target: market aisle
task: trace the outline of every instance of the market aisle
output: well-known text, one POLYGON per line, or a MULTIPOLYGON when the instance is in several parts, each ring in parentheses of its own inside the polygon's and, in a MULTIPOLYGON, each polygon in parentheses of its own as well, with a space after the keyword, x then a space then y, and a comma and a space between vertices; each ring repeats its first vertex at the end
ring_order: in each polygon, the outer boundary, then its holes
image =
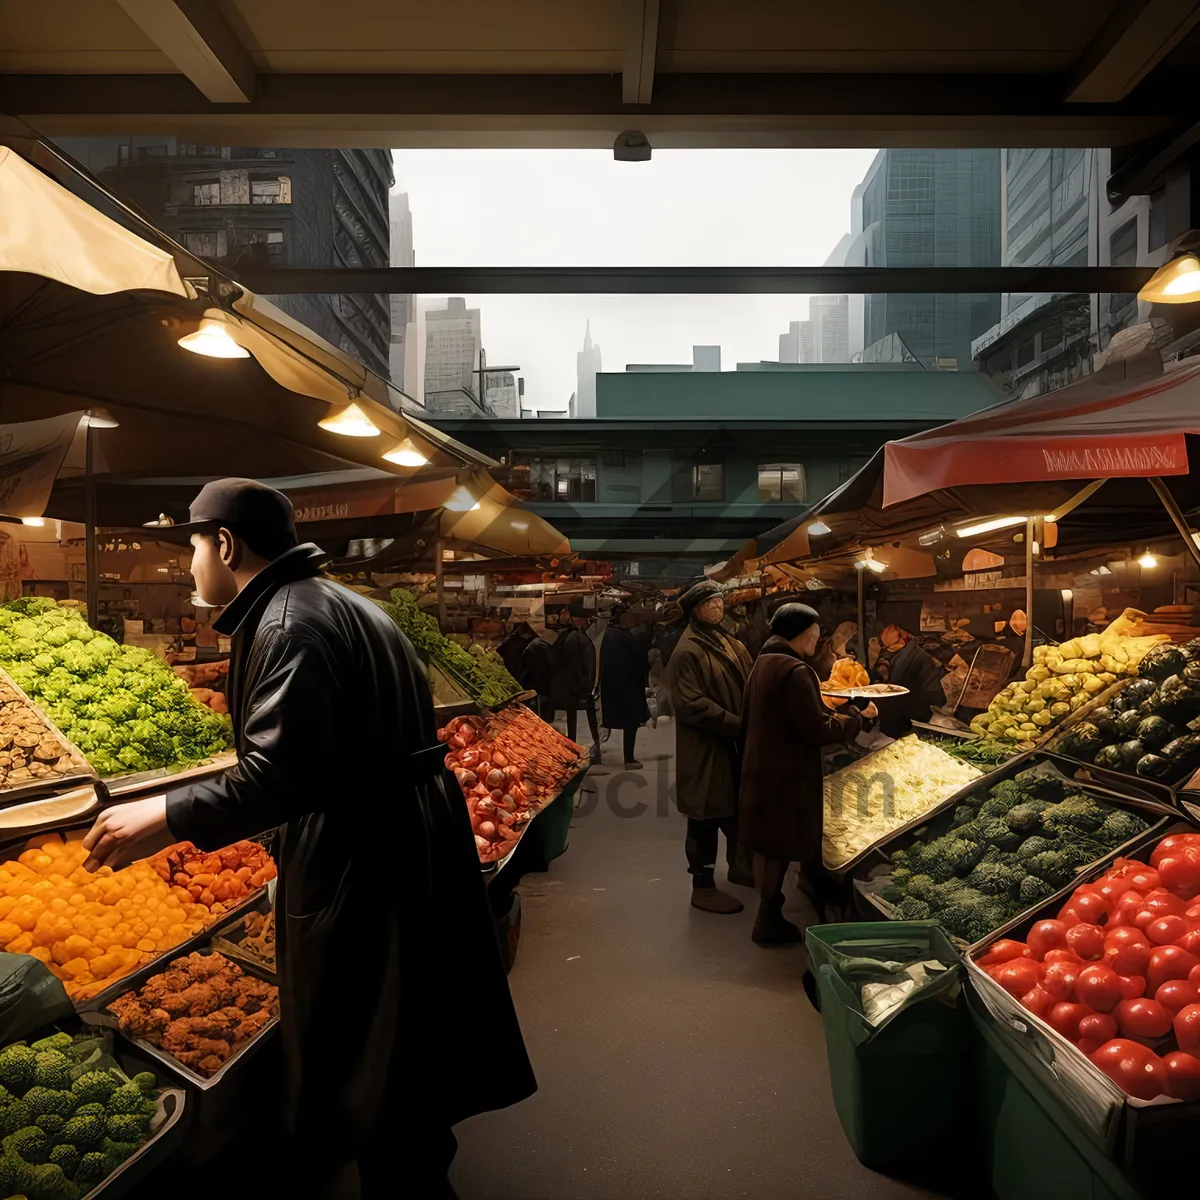
MULTIPOLYGON (((821 1023, 800 988, 805 955, 801 949, 763 950, 750 943, 751 893, 735 888, 748 910, 734 917, 716 917, 690 909, 683 853, 683 822, 667 801, 671 763, 651 760, 674 749, 670 723, 640 739, 644 787, 616 769, 594 780, 600 792, 594 810, 577 816, 568 850, 545 875, 528 876, 522 886, 524 936, 510 980, 541 1089, 537 1096, 514 1109, 478 1118, 459 1127, 460 1150, 452 1178, 462 1200, 640 1200, 644 1197, 812 1197, 824 1200, 928 1195, 862 1169, 847 1147, 830 1098, 821 1023), (641 816, 616 815, 640 801, 648 806, 641 816)), ((482 1012, 476 1031, 481 1069, 486 1069, 488 1015, 482 1012)), ((609 741, 608 760, 620 756, 609 741)))

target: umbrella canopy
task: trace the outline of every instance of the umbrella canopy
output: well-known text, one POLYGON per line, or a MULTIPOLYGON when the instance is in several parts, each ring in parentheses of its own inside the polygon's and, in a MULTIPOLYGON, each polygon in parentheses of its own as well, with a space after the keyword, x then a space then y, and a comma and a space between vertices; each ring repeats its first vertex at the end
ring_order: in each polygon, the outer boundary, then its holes
MULTIPOLYGON (((461 469, 491 466, 491 460, 398 411, 403 398, 390 385, 265 302, 192 257, 144 222, 134 234, 51 177, 53 172, 78 188, 94 187, 100 203, 118 203, 44 141, 0 135, 0 357, 0 422, 23 422, 104 407, 120 424, 93 433, 95 475, 101 482, 168 477, 192 483, 223 475, 286 476, 343 469, 349 464, 369 466, 404 480, 451 477, 461 469), (189 353, 178 344, 206 318, 217 322, 250 356, 222 360, 189 353), (345 437, 320 428, 317 423, 351 402, 381 431, 374 437, 345 437), (393 466, 381 456, 405 438, 427 462, 420 468, 393 466)), ((83 424, 68 452, 49 509, 52 515, 77 519, 82 512, 83 424)))

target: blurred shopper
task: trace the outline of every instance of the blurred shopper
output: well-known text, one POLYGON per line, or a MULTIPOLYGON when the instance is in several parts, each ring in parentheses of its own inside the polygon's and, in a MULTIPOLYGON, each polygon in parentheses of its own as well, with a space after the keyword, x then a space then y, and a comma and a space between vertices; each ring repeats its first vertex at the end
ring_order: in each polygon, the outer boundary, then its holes
POLYGON ((84 839, 90 870, 121 867, 179 840, 207 851, 283 826, 276 903, 284 1089, 283 1115, 293 1143, 280 1157, 278 1195, 372 1199, 396 1196, 399 1163, 408 1195, 453 1197, 446 1173, 456 1148, 452 1124, 529 1096, 536 1088, 506 981, 466 811, 456 781, 446 772, 425 670, 404 635, 377 605, 320 575, 325 556, 314 544, 299 544, 288 497, 251 479, 224 479, 205 485, 190 508, 190 530, 196 591, 208 604, 225 609, 215 627, 232 638, 230 698, 238 761, 220 775, 175 787, 169 793, 107 807, 84 839), (480 1012, 487 1012, 489 1046, 486 1063, 464 1032, 478 1024, 480 1012), (346 755, 347 741, 389 752, 346 755), (404 886, 396 885, 397 847, 404 847, 404 886))
MULTIPOLYGON (((746 693, 744 758, 738 835, 753 855, 753 869, 760 900, 752 937, 757 944, 768 946, 787 944, 802 939, 801 930, 783 917, 783 885, 789 862, 800 863, 803 887, 823 922, 829 886, 822 860, 823 810, 822 746, 853 740, 862 728, 862 717, 850 704, 835 713, 823 703, 817 674, 804 659, 816 649, 820 635, 817 612, 805 604, 787 603, 772 616, 771 633, 751 673, 746 693)), ((868 719, 877 715, 871 704, 861 714, 868 719)))
POLYGON ((536 697, 531 706, 538 715, 548 721, 553 720, 553 709, 552 694, 554 683, 555 666, 552 634, 544 630, 527 644, 520 657, 516 678, 523 688, 536 693, 536 697))
POLYGON ((885 626, 880 636, 882 650, 872 670, 877 680, 908 688, 908 694, 884 700, 880 725, 882 733, 894 738, 909 732, 913 721, 929 722, 934 705, 945 705, 946 699, 941 681, 946 669, 923 649, 918 640, 911 633, 896 624, 885 626))
POLYGON ((714 880, 720 833, 725 835, 729 882, 750 887, 754 882, 747 855, 739 851, 737 829, 739 763, 744 691, 752 663, 743 645, 723 628, 724 604, 719 586, 704 580, 690 587, 679 600, 688 626, 670 658, 668 675, 676 727, 676 805, 687 820, 686 854, 692 881, 692 906, 720 915, 740 912, 744 906, 735 897, 718 889, 714 880))
POLYGON ((857 638, 858 628, 856 622, 846 621, 837 625, 832 634, 820 640, 814 653, 809 659, 809 664, 817 673, 820 680, 828 680, 835 662, 843 658, 857 658, 857 638))
POLYGON ((592 741, 590 756, 593 763, 599 760, 601 743, 595 700, 597 669, 595 646, 585 631, 587 620, 582 611, 572 610, 560 627, 557 639, 553 647, 553 678, 551 688, 551 704, 554 712, 565 711, 567 736, 577 742, 578 714, 580 709, 585 710, 592 741))
POLYGON ((601 644, 600 666, 601 717, 605 728, 622 730, 624 762, 627 769, 641 769, 642 765, 636 758, 636 739, 638 729, 650 720, 646 694, 649 665, 647 640, 638 630, 639 620, 629 605, 615 606, 601 644))

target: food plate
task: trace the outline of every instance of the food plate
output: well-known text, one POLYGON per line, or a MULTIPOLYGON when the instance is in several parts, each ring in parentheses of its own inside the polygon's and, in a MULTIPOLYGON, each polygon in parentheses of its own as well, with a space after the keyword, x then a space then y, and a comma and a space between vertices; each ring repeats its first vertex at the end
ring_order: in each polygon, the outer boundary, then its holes
POLYGON ((887 683, 876 683, 860 687, 842 688, 822 688, 822 695, 845 699, 868 698, 873 700, 888 699, 909 694, 909 689, 901 686, 887 683))

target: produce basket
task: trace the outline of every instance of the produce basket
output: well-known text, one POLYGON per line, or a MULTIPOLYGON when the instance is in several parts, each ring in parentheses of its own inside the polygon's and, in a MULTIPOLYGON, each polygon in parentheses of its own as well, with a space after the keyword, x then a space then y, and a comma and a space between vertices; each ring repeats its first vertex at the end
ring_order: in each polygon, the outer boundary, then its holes
MULTIPOLYGON (((1038 1065, 1038 1072, 1089 1138, 1121 1166, 1143 1177, 1152 1174, 1183 1138, 1192 1136, 1200 1120, 1200 1101, 1185 1103, 1163 1096, 1147 1101, 1129 1095, 1102 1072, 1066 1038, 1013 997, 979 966, 976 958, 1001 936, 1024 940, 1035 923, 1056 915, 1061 907, 1061 894, 1005 930, 999 930, 973 950, 967 964, 971 987, 1009 1042, 1022 1048, 1024 1055, 1038 1065)), ((1148 831, 1122 853, 1124 857, 1146 862, 1156 844, 1171 833, 1196 831, 1194 825, 1176 820, 1148 831)), ((1070 890, 1101 876, 1108 865, 1100 862, 1080 874, 1070 890)))
MULTIPOLYGON (((202 1091, 210 1090, 234 1073, 271 1037, 279 1022, 278 1012, 271 1016, 254 1035, 245 1040, 219 1069, 208 1075, 192 1069, 167 1052, 146 1039, 121 1032, 117 1018, 106 1008, 83 1014, 83 1019, 92 1025, 114 1030, 141 1055, 152 1060, 171 1076, 180 1078, 202 1091)), ((187 955, 175 954, 168 963, 151 963, 126 977, 118 995, 140 990, 151 977, 169 969, 172 962, 187 955)), ((245 960, 236 964, 246 974, 275 986, 277 981, 269 974, 245 960)), ((218 952, 209 944, 194 951, 206 956, 218 952)))
POLYGON ((53 795, 66 788, 90 782, 95 779, 95 773, 81 752, 57 727, 40 707, 0 668, 0 753, 5 756, 0 764, 0 807, 6 807, 38 797, 53 795), (31 764, 16 768, 23 773, 10 783, 9 756, 15 749, 23 756, 32 756, 31 764), (52 765, 42 759, 43 746, 57 747, 58 752, 52 765), (33 769, 45 770, 46 774, 25 779, 24 774, 33 769), (29 745, 18 746, 19 741, 29 745))
MULTIPOLYGON (((890 881, 894 854, 918 841, 929 842, 951 831, 956 809, 961 803, 980 793, 989 793, 999 784, 1030 769, 1036 777, 1058 781, 1073 793, 1081 792, 1108 807, 1134 812, 1143 820, 1150 822, 1149 831, 1159 837, 1177 814, 1155 794, 1133 794, 1133 789, 1118 791, 1069 779, 1050 761, 1039 755, 1029 755, 1005 765, 966 788, 936 808, 923 819, 875 846, 850 875, 862 912, 871 920, 880 912, 892 920, 905 919, 905 914, 881 895, 890 881)), ((1078 885, 1082 871, 1091 867, 1092 861, 1075 868, 1075 875, 1061 886, 1038 898, 979 938, 954 938, 959 945, 977 946, 1019 924, 1028 913, 1066 894, 1078 885)), ((1139 831, 1136 836, 1116 845, 1092 862, 1106 864, 1138 844, 1147 831, 1139 831)))

